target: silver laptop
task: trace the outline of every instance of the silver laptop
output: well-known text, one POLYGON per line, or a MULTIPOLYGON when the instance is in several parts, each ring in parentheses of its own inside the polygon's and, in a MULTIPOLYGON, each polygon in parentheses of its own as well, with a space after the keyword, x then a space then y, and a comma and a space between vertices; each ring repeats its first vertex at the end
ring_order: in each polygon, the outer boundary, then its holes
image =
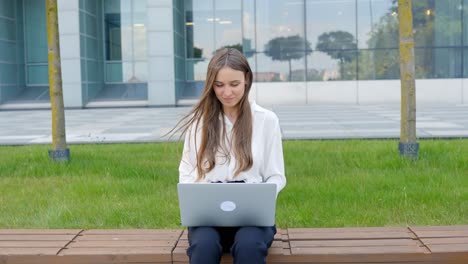
POLYGON ((183 226, 273 226, 275 222, 276 196, 276 185, 272 183, 191 183, 178 183, 178 192, 181 221, 183 226))

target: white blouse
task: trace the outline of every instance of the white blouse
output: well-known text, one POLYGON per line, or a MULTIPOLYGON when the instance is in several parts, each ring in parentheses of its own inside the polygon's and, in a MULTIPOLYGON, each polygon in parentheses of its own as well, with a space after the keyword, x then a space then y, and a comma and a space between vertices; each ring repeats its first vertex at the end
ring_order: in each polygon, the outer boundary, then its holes
MULTIPOLYGON (((265 182, 277 184, 277 194, 286 184, 286 180, 284 170, 284 163, 282 145, 282 137, 278 118, 273 112, 259 106, 252 102, 251 106, 253 117, 253 124, 252 147, 253 164, 251 169, 240 173, 238 176, 234 177, 236 165, 236 161, 232 152, 230 162, 220 154, 215 157, 215 167, 210 172, 206 174, 204 179, 199 181, 204 183, 215 182, 244 181, 247 183, 260 183, 265 182)), ((195 183, 198 176, 197 167, 197 153, 201 143, 201 128, 199 126, 195 141, 193 131, 187 131, 185 138, 183 153, 179 168, 179 183, 195 183)), ((229 141, 232 134, 233 123, 224 115, 224 120, 226 127, 226 134, 229 141)))

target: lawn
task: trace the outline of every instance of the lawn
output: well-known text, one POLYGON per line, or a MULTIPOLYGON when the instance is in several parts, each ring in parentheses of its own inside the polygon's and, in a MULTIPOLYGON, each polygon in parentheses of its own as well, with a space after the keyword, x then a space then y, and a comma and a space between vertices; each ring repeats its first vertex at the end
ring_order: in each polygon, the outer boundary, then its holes
MULTIPOLYGON (((408 160, 398 156, 398 140, 284 141, 284 151, 288 184, 278 197, 277 212, 277 224, 280 228, 293 227, 387 226, 468 224, 468 139, 454 140, 420 140, 420 156, 418 160, 408 160)), ((174 143, 154 143, 150 144, 124 144, 70 145, 72 161, 66 164, 57 164, 48 160, 47 151, 51 146, 40 145, 13 147, 0 147, 0 228, 180 228, 176 186, 178 179, 178 166, 182 145, 174 143)))

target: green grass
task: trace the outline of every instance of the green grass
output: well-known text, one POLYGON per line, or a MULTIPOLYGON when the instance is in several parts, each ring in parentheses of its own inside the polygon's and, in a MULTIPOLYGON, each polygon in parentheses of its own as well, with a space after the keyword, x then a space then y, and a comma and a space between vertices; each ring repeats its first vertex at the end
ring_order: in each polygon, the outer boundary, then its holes
MULTIPOLYGON (((288 184, 280 194, 277 207, 277 225, 282 228, 291 227, 387 226, 468 224, 468 140, 420 140, 420 158, 414 161, 398 157, 397 140, 284 141, 284 151, 288 184)), ((47 151, 50 147, 42 145, 15 147, 0 147, 0 228, 180 228, 176 184, 178 180, 178 166, 182 145, 173 143, 165 144, 70 145, 72 161, 66 164, 57 164, 48 160, 47 151)))

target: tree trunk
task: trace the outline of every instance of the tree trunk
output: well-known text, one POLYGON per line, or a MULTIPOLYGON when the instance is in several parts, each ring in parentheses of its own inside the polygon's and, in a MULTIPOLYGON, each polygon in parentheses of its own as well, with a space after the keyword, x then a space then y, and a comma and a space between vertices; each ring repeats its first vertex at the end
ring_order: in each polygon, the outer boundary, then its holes
POLYGON ((398 0, 399 35, 400 70, 401 88, 401 124, 399 150, 400 155, 414 158, 418 158, 419 145, 416 141, 416 100, 414 46, 412 15, 412 9, 411 0, 398 0))
POLYGON ((64 106, 62 88, 62 83, 60 57, 60 51, 58 25, 57 0, 46 0, 46 6, 47 28, 48 50, 48 62, 51 109, 52 119, 52 145, 53 149, 49 151, 49 157, 55 161, 69 161, 70 157, 70 153, 66 143, 65 123, 64 106))

